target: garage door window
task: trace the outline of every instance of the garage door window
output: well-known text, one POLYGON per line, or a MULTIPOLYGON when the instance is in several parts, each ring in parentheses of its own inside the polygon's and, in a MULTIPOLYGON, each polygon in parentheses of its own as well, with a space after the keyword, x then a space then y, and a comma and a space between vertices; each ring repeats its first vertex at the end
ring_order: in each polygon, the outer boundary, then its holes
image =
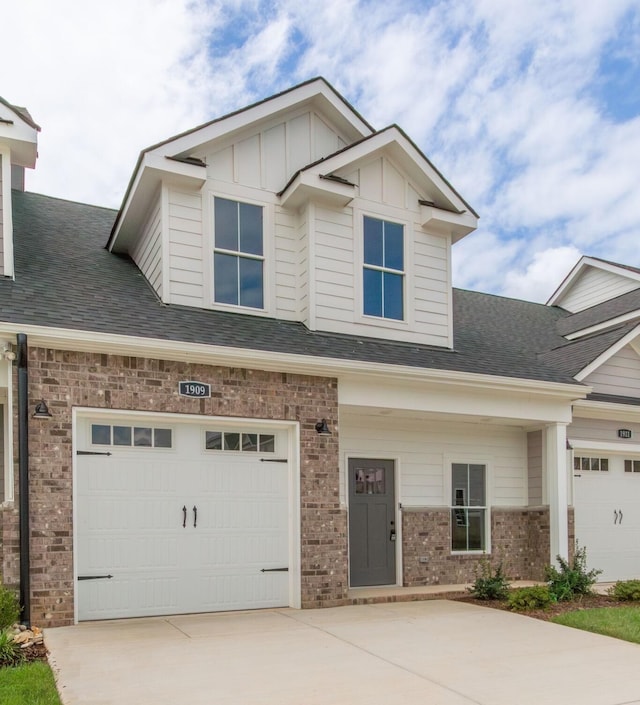
POLYGON ((172 448, 172 429, 142 426, 91 424, 91 441, 93 445, 108 445, 124 447, 172 448))
POLYGON ((625 459, 624 464, 624 469, 625 473, 636 473, 640 474, 640 460, 629 460, 625 459))
POLYGON ((206 431, 205 446, 206 450, 217 451, 227 451, 271 453, 275 452, 275 436, 272 434, 261 434, 249 432, 238 432, 206 431))
POLYGON ((579 456, 574 456, 574 470, 601 472, 608 472, 609 467, 607 458, 579 456))

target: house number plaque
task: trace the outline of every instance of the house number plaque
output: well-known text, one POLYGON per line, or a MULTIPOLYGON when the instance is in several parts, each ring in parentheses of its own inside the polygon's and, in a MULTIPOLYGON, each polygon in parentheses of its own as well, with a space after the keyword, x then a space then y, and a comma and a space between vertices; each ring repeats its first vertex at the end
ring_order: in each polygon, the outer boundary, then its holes
POLYGON ((182 396, 197 398, 207 398, 211 397, 211 388, 210 384, 197 381, 181 381, 179 384, 179 394, 182 396))
POLYGON ((618 429, 617 433, 619 438, 626 439, 631 439, 632 437, 632 431, 628 429, 618 429))

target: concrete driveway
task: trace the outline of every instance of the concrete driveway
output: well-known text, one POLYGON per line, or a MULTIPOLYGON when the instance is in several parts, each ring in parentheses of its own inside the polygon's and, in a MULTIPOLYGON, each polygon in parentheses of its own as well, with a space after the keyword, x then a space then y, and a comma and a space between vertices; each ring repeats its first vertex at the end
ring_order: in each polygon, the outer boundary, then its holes
POLYGON ((480 705, 629 705, 640 702, 640 646, 496 610, 450 601, 422 601, 299 611, 287 609, 86 623, 46 631, 45 640, 65 705, 163 705, 272 704, 281 705, 376 704, 480 705))

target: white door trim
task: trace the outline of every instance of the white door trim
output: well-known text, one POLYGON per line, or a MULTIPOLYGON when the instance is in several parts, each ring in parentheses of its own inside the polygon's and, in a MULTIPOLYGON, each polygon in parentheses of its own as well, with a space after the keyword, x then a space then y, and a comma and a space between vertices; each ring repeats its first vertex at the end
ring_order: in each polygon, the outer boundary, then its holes
POLYGON ((144 418, 169 420, 180 423, 203 424, 214 422, 222 428, 244 424, 266 429, 287 430, 287 447, 289 490, 289 607, 299 609, 301 606, 301 548, 300 525, 300 432, 299 422, 233 417, 200 415, 117 409, 103 409, 87 407, 73 407, 72 412, 72 481, 73 543, 74 547, 73 566, 74 624, 78 623, 78 603, 76 594, 78 571, 76 546, 78 546, 78 527, 75 519, 78 515, 77 480, 77 458, 78 426, 80 418, 107 418, 112 417, 138 419, 144 418))

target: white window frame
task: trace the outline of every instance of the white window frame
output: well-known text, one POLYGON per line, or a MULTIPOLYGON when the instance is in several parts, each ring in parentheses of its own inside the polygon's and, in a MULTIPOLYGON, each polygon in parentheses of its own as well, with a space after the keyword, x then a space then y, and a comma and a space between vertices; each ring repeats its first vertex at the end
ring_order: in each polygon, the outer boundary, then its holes
POLYGON ((449 545, 449 555, 474 555, 491 554, 491 531, 492 487, 490 479, 492 477, 490 461, 486 458, 469 456, 468 457, 450 456, 445 458, 445 472, 446 476, 445 489, 446 506, 448 510, 450 526, 449 545), (454 550, 452 546, 453 541, 452 526, 452 510, 456 508, 451 502, 453 489, 453 464, 476 465, 482 465, 485 469, 485 506, 471 506, 465 504, 465 508, 482 509, 484 513, 484 525, 485 545, 482 549, 464 550, 454 550))

